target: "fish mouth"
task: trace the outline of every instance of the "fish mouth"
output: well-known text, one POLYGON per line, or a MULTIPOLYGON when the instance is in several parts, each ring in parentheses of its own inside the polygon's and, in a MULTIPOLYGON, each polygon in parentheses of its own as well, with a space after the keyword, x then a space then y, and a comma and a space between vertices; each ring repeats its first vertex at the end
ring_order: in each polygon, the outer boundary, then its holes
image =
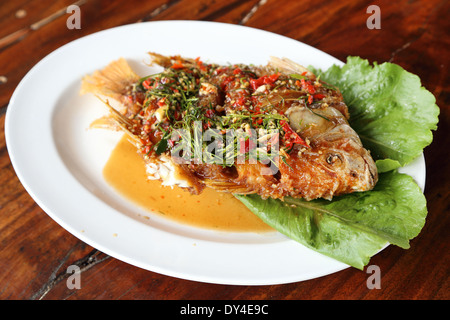
POLYGON ((355 191, 368 191, 373 189, 376 184, 378 180, 378 173, 376 165, 374 161, 370 155, 369 151, 365 150, 364 154, 360 155, 358 160, 359 164, 359 168, 353 169, 350 165, 349 172, 350 176, 355 178, 361 182, 358 183, 358 187, 354 186, 355 191))
POLYGON ((371 189, 375 186, 378 181, 378 173, 376 165, 370 154, 362 156, 365 163, 365 171, 368 172, 367 178, 368 176, 368 181, 369 189, 371 189))

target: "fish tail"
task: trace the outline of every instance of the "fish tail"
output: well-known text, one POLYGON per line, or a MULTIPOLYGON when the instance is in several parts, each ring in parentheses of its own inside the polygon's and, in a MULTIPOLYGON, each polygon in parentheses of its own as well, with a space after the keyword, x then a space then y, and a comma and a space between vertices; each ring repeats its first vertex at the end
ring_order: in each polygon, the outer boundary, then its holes
POLYGON ((131 68, 124 58, 121 58, 112 62, 103 69, 96 71, 91 75, 88 75, 83 78, 80 92, 81 94, 92 93, 98 95, 110 97, 116 100, 120 101, 123 96, 129 91, 131 85, 137 82, 140 78, 131 68))

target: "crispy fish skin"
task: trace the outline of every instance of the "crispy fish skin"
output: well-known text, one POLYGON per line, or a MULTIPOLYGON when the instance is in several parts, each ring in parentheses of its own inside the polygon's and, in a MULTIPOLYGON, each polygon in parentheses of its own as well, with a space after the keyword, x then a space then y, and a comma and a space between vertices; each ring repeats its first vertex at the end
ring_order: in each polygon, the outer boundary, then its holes
POLYGON ((257 193, 263 198, 282 198, 289 196, 310 200, 318 198, 330 199, 334 196, 355 192, 372 190, 378 179, 377 169, 369 151, 364 148, 357 134, 348 123, 350 115, 339 90, 319 80, 307 69, 288 59, 272 58, 266 66, 255 67, 241 64, 228 66, 205 64, 198 59, 192 59, 175 56, 169 57, 150 52, 153 63, 164 68, 169 73, 142 82, 123 59, 113 62, 104 69, 83 78, 82 93, 92 93, 117 100, 124 106, 123 110, 112 111, 110 117, 103 122, 108 126, 113 121, 129 135, 146 161, 149 178, 161 180, 164 185, 178 185, 198 195, 206 186, 220 191, 241 194, 257 193), (193 113, 202 117, 204 129, 208 129, 220 120, 247 117, 250 121, 241 123, 240 130, 259 129, 276 126, 282 131, 279 136, 280 150, 276 169, 268 173, 268 163, 235 163, 231 166, 209 163, 179 163, 169 156, 175 146, 169 144, 162 152, 157 152, 161 147, 162 134, 171 129, 173 124, 181 122, 193 113), (192 98, 186 100, 195 101, 195 107, 188 110, 179 107, 180 94, 184 100, 190 93, 192 98), (163 91, 151 91, 163 88, 165 95, 158 95, 163 91))

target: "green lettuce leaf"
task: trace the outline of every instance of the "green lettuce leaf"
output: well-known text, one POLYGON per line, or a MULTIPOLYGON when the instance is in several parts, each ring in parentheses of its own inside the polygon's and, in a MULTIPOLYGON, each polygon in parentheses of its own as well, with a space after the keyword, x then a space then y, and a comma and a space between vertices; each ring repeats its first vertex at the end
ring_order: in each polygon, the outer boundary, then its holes
POLYGON ((283 234, 316 251, 357 268, 362 269, 369 262, 370 258, 388 243, 394 244, 404 248, 409 248, 409 241, 418 235, 423 227, 427 213, 426 200, 419 187, 409 175, 399 173, 395 171, 380 174, 379 181, 373 191, 353 193, 335 198, 331 201, 321 199, 306 201, 302 199, 287 198, 283 201, 274 199, 263 200, 257 195, 235 196, 241 201, 255 214, 266 223, 283 234))
POLYGON ((376 165, 378 173, 381 173, 391 171, 401 167, 401 163, 396 160, 388 159, 378 159, 380 160, 376 160, 376 165))
POLYGON ((287 198, 283 201, 274 199, 262 200, 258 195, 236 196, 253 212, 269 225, 289 237, 316 251, 362 270, 372 256, 389 243, 405 248, 409 248, 409 241, 418 235, 423 227, 427 215, 426 200, 421 190, 410 176, 398 173, 396 169, 409 163, 421 154, 424 148, 432 142, 432 131, 437 129, 439 110, 433 95, 422 86, 419 78, 395 64, 388 63, 369 65, 368 61, 357 57, 349 57, 345 66, 334 66, 325 71, 309 68, 323 80, 340 89, 349 108, 351 125, 359 135, 365 147, 370 150, 376 162, 379 173, 379 181, 373 190, 336 197, 331 201, 322 199, 307 201, 301 199, 287 198))
POLYGON ((399 162, 402 167, 409 163, 422 153, 424 148, 432 142, 432 131, 437 129, 439 110, 434 96, 422 86, 419 77, 408 72, 398 65, 391 63, 386 63, 370 65, 368 61, 357 57, 348 57, 345 66, 333 66, 325 71, 318 70, 311 68, 323 80, 339 88, 349 109, 350 117, 349 123, 359 135, 365 147, 370 150, 375 160, 382 159, 391 159, 399 162))

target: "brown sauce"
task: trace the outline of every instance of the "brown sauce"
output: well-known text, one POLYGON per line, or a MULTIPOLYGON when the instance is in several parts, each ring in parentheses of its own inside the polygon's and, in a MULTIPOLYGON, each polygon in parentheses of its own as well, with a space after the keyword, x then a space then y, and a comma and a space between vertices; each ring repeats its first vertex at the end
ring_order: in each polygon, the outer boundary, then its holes
POLYGON ((147 179, 143 160, 137 153, 135 148, 124 136, 116 146, 104 168, 103 173, 105 179, 110 185, 126 198, 149 211, 149 215, 158 214, 181 223, 214 230, 237 232, 262 232, 273 231, 273 229, 263 222, 231 194, 221 193, 207 188, 199 195, 193 195, 178 187, 163 187, 160 182, 147 179))

